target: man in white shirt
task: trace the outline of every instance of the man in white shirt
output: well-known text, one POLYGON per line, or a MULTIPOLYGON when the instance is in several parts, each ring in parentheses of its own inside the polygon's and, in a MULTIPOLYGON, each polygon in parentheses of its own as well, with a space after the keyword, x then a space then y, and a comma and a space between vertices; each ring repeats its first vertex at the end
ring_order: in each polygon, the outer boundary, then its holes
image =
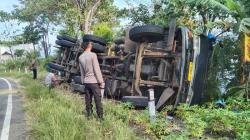
POLYGON ((55 86, 56 84, 57 78, 55 74, 50 72, 49 72, 45 78, 44 83, 47 87, 51 87, 50 88, 55 86))

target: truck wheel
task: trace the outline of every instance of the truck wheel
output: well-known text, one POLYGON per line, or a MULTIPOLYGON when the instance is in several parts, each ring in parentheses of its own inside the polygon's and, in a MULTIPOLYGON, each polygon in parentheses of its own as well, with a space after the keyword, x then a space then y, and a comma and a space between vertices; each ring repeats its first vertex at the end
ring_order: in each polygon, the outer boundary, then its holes
POLYGON ((74 38, 64 35, 60 36, 62 35, 58 35, 57 38, 59 40, 64 40, 69 41, 73 43, 76 43, 78 41, 76 40, 78 39, 74 38))
POLYGON ((130 104, 136 107, 147 107, 148 105, 148 98, 144 96, 123 96, 122 98, 122 102, 125 102, 132 103, 130 104))
POLYGON ((153 25, 145 25, 143 26, 139 26, 132 28, 129 32, 129 38, 133 41, 140 43, 145 42, 151 43, 159 41, 163 39, 163 37, 164 29, 162 27, 153 25))
POLYGON ((98 53, 104 53, 106 49, 106 47, 97 43, 93 43, 93 50, 92 48, 93 52, 98 53))
POLYGON ((83 42, 86 42, 91 41, 95 43, 97 43, 101 45, 106 46, 106 42, 104 38, 103 40, 103 38, 92 35, 84 35, 83 38, 83 42))
POLYGON ((55 44, 56 42, 56 44, 61 46, 64 47, 68 47, 68 48, 76 46, 76 44, 69 41, 63 40, 56 40, 55 44))
POLYGON ((48 67, 53 69, 56 70, 60 71, 64 71, 64 66, 62 66, 58 64, 50 62, 48 63, 48 67))
POLYGON ((72 78, 75 83, 78 84, 82 84, 81 80, 81 76, 73 76, 73 78, 72 78))
POLYGON ((113 42, 117 45, 124 44, 125 42, 125 38, 119 38, 117 39, 113 42))

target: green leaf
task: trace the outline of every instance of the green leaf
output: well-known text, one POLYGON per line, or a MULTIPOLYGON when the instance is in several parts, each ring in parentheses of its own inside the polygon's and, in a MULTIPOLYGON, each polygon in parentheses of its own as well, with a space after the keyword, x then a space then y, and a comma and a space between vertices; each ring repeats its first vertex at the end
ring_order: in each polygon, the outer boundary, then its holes
POLYGON ((249 34, 250 32, 250 18, 246 18, 242 19, 240 24, 239 31, 245 33, 249 34))

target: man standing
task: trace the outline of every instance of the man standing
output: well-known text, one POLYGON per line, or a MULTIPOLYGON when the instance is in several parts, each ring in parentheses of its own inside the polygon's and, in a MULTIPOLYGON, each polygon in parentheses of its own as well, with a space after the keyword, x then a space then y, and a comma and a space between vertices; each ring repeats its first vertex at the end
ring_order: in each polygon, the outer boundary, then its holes
POLYGON ((92 42, 88 42, 88 43, 83 54, 79 57, 79 61, 81 76, 81 81, 85 86, 86 91, 85 98, 86 107, 87 115, 89 116, 93 113, 92 106, 93 108, 92 101, 92 97, 94 96, 97 112, 98 117, 101 119, 103 119, 103 109, 101 101, 101 89, 105 88, 104 87, 104 81, 102 75, 97 57, 97 56, 95 53, 91 52, 93 45, 93 43, 92 42))
POLYGON ((31 68, 33 72, 33 79, 37 79, 37 60, 36 59, 32 59, 31 66, 31 68))

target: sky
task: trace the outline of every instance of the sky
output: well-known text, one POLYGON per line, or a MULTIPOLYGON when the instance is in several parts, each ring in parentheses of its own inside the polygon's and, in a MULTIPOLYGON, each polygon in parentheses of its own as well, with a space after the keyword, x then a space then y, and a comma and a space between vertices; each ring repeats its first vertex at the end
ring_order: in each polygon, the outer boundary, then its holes
MULTIPOLYGON (((13 9, 14 11, 13 5, 17 5, 19 4, 19 0, 0 0, 0 11, 11 12, 13 9)), ((14 30, 9 32, 12 32, 16 30, 21 30, 22 28, 22 26, 21 25, 17 25, 17 23, 12 22, 13 26, 7 23, 8 24, 0 23, 0 35, 2 39, 4 37, 2 36, 1 35, 6 28, 8 27, 9 30, 10 28, 14 30)), ((119 8, 124 8, 128 6, 125 1, 127 0, 114 0, 114 4, 119 8)))
POLYGON ((125 0, 115 0, 114 2, 114 6, 115 5, 120 8, 122 8, 126 7, 127 4, 126 4, 125 0))
MULTIPOLYGON (((0 11, 10 12, 15 9, 14 8, 13 5, 17 5, 19 4, 19 0, 0 0, 0 11)), ((130 4, 128 5, 126 1, 128 0, 114 0, 114 5, 115 5, 120 9, 131 6, 135 6, 138 5, 139 2, 145 4, 145 2, 147 3, 151 0, 136 0, 136 2, 135 2, 132 0, 130 0, 130 4)), ((21 31, 23 27, 22 25, 18 25, 17 23, 13 22, 12 21, 10 25, 9 23, 6 24, 0 23, 0 36, 2 39, 6 37, 2 35, 4 31, 6 28, 7 25, 8 29, 12 29, 14 31, 9 31, 12 32, 18 30, 20 30, 21 31), (13 26, 11 25, 12 24, 13 24, 13 26)), ((49 38, 51 38, 50 42, 51 42, 53 46, 56 39, 56 35, 53 35, 49 38)))
POLYGON ((14 5, 15 5, 19 3, 19 0, 0 0, 0 4, 1 2, 0 6, 0 10, 2 10, 8 12, 9 12, 14 9, 13 6, 14 5))
MULTIPOLYGON (((16 21, 16 23, 12 21, 11 24, 7 23, 8 24, 4 23, 0 23, 0 36, 2 39, 6 37, 2 35, 4 31, 5 30, 7 29, 11 31, 9 32, 15 32, 13 31, 19 30, 21 31, 23 27, 22 25, 18 25, 16 21)), ((19 4, 19 0, 0 0, 0 9, 1 11, 10 12, 15 9, 14 8, 13 5, 17 5, 19 4)), ((121 9, 132 5, 138 5, 138 3, 136 3, 136 2, 140 2, 151 1, 149 0, 135 0, 137 1, 135 2, 133 0, 130 0, 133 4, 128 5, 126 1, 129 1, 127 0, 114 0, 114 5, 115 5, 119 8, 121 9)), ((18 33, 19 32, 15 33, 18 34, 18 33)), ((51 42, 53 42, 52 40, 51 42)))
MULTIPOLYGON (((7 11, 5 12, 9 12, 14 9, 13 6, 13 5, 17 5, 19 2, 19 0, 0 0, 0 10, 7 11)), ((127 5, 125 1, 127 0, 115 0, 114 3, 117 7, 122 8, 126 7, 127 5)))

